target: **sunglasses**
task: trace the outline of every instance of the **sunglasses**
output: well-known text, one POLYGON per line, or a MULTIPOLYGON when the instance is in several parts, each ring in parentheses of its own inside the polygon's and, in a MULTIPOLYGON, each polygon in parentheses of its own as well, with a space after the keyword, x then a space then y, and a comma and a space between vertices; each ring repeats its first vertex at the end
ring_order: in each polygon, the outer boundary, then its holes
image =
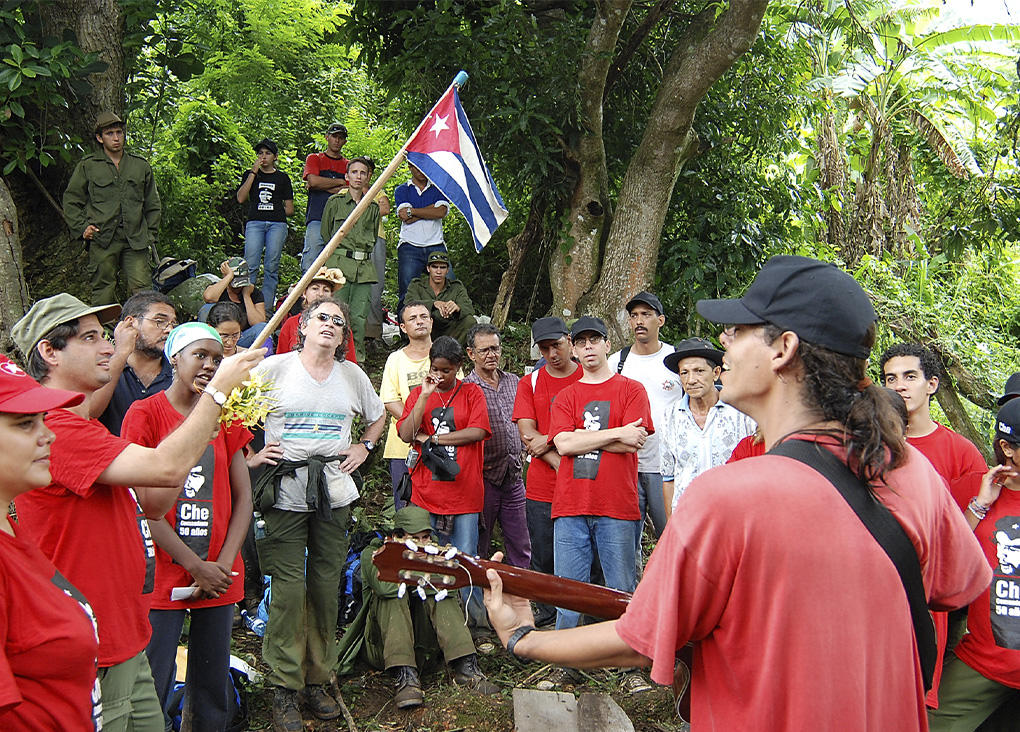
POLYGON ((346 324, 344 319, 339 315, 332 315, 320 312, 315 314, 315 317, 320 321, 324 323, 330 322, 339 327, 344 327, 346 324))

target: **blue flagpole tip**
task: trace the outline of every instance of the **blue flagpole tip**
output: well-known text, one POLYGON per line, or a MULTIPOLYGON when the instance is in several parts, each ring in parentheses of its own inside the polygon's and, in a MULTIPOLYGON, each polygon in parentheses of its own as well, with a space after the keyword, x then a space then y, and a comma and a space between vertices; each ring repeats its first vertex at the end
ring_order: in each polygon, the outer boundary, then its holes
POLYGON ((453 80, 453 85, 457 87, 458 89, 464 85, 469 78, 467 72, 460 70, 453 80))

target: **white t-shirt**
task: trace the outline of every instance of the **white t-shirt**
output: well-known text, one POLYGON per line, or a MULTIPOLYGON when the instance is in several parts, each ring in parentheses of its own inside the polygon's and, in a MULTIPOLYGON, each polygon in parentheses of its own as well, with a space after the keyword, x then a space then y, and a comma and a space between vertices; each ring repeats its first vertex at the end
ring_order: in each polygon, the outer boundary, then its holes
MULTIPOLYGON (((402 406, 406 401, 412 389, 422 384, 429 371, 430 361, 427 355, 418 361, 407 356, 403 347, 389 355, 385 364, 380 389, 380 397, 383 403, 400 402, 402 406)), ((383 456, 387 459, 405 459, 410 446, 399 438, 397 428, 397 419, 391 418, 383 456)))
MULTIPOLYGON (((656 433, 649 436, 639 455, 638 471, 642 473, 660 473, 660 461, 659 432, 667 407, 684 395, 678 375, 664 365, 663 361, 666 356, 674 352, 674 346, 662 342, 658 353, 647 355, 640 355, 631 351, 624 363, 622 375, 640 382, 645 388, 649 401, 653 421, 656 433)), ((609 368, 616 374, 620 359, 620 352, 616 352, 608 357, 609 368)))
MULTIPOLYGON (((369 425, 382 417, 384 408, 368 377, 360 367, 348 361, 334 362, 332 371, 324 382, 317 382, 308 372, 299 359, 300 351, 271 356, 253 369, 275 384, 275 390, 270 395, 278 401, 265 423, 266 442, 280 441, 286 460, 303 460, 312 455, 334 455, 351 446, 351 429, 354 415, 361 415, 369 425)), ((306 501, 307 468, 299 468, 295 475, 282 478, 275 508, 282 510, 308 512, 314 510, 306 501)), ((351 476, 340 471, 341 460, 327 463, 324 470, 328 486, 331 508, 346 506, 357 499, 359 494, 351 476)))

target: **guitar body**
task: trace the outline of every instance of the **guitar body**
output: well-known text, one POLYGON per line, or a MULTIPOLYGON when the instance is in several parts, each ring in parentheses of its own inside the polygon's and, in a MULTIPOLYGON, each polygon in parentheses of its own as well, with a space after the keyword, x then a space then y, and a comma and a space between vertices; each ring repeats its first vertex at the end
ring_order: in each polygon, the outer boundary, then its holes
MULTIPOLYGON (((611 621, 620 617, 626 609, 631 597, 630 593, 554 576, 466 555, 451 547, 418 546, 412 541, 389 540, 372 555, 380 580, 413 587, 417 586, 451 590, 474 586, 488 588, 487 569, 493 569, 501 576, 505 593, 611 621)), ((692 646, 688 643, 677 655, 673 686, 677 713, 685 722, 690 720, 690 690, 692 646)))

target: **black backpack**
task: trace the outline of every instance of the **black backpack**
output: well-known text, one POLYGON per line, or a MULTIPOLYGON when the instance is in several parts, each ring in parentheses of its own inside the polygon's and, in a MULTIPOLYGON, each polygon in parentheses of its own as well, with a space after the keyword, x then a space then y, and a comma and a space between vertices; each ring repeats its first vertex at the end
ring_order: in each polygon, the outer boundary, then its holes
POLYGON ((165 294, 184 282, 196 276, 197 270, 197 261, 190 259, 178 259, 170 257, 164 257, 159 263, 153 273, 152 279, 153 289, 165 294))

